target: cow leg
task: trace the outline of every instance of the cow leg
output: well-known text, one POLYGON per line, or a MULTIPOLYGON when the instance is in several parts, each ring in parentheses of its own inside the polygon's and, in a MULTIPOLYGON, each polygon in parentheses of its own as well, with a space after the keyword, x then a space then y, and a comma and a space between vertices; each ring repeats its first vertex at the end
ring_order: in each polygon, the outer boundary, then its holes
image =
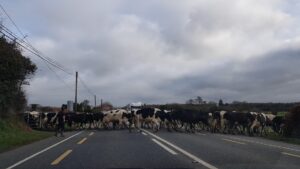
POLYGON ((250 127, 250 131, 249 135, 252 136, 254 136, 254 127, 255 127, 253 123, 250 127))
POLYGON ((188 123, 184 123, 184 127, 186 132, 189 132, 189 124, 188 123))
POLYGON ((167 129, 170 133, 171 131, 172 133, 171 126, 170 122, 168 122, 166 123, 167 127, 167 129))
POLYGON ((191 132, 194 133, 196 132, 196 124, 192 124, 191 127, 191 132))
POLYGON ((265 127, 265 125, 261 125, 261 129, 260 136, 264 136, 263 135, 264 132, 266 136, 265 127))

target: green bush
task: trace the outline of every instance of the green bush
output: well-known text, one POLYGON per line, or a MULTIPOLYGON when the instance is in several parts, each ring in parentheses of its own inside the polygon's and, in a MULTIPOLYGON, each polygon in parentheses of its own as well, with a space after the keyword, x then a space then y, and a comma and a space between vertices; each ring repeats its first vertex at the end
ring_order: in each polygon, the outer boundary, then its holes
POLYGON ((23 56, 21 51, 15 43, 11 43, 7 41, 4 37, 0 37, 0 117, 8 117, 10 114, 22 111, 26 103, 26 98, 21 86, 25 84, 29 84, 28 79, 33 75, 37 68, 35 64, 32 63, 30 59, 23 56))
POLYGON ((290 112, 286 114, 286 124, 284 132, 285 136, 289 136, 298 137, 300 138, 300 106, 295 106, 290 112))

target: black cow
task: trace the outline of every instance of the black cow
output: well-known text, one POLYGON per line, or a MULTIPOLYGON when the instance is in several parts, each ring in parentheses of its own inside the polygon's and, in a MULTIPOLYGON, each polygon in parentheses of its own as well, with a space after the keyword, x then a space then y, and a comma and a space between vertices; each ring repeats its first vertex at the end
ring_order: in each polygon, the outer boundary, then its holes
POLYGON ((160 121, 160 126, 166 126, 166 127, 168 131, 171 131, 172 125, 172 119, 171 112, 173 111, 162 110, 157 112, 156 111, 155 118, 159 118, 161 122, 160 121))
POLYGON ((283 134, 283 130, 285 123, 285 118, 282 116, 276 116, 272 121, 272 125, 273 125, 272 127, 274 131, 275 132, 279 134, 283 134))
POLYGON ((224 130, 225 132, 227 128, 227 132, 232 133, 230 134, 235 134, 236 130, 237 131, 242 134, 245 134, 246 130, 249 131, 250 131, 250 126, 252 121, 253 122, 255 120, 255 116, 250 113, 236 112, 226 112, 223 117, 226 122, 224 130))
MULTIPOLYGON (((200 123, 200 122, 205 125, 208 126, 209 113, 196 110, 180 109, 176 109, 178 110, 174 110, 171 114, 171 118, 174 125, 175 123, 175 126, 181 125, 180 128, 183 126, 185 127, 185 131, 190 132, 195 132, 196 128, 196 125, 200 123)), ((175 130, 177 129, 176 127, 175 130)))
POLYGON ((95 124, 96 122, 96 127, 99 128, 102 123, 102 121, 104 117, 104 113, 102 112, 95 112, 97 113, 93 113, 93 117, 95 124))
POLYGON ((78 129, 82 129, 85 128, 86 122, 87 124, 86 113, 74 113, 70 118, 71 122, 72 121, 71 123, 75 125, 75 127, 80 128, 78 129))

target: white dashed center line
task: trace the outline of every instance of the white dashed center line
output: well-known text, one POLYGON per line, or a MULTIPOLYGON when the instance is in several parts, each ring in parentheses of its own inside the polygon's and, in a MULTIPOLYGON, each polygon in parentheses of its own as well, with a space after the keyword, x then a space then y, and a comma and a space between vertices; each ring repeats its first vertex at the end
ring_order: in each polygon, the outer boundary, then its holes
POLYGON ((177 146, 162 138, 146 130, 142 129, 141 130, 155 138, 160 141, 175 149, 176 151, 180 152, 190 158, 194 161, 197 162, 202 165, 210 169, 216 169, 218 168, 208 163, 192 154, 177 146))
POLYGON ((234 143, 239 144, 243 144, 241 145, 247 144, 242 142, 241 142, 228 139, 223 138, 222 140, 234 143))
POLYGON ((197 135, 200 135, 205 136, 206 134, 201 133, 197 133, 197 135))

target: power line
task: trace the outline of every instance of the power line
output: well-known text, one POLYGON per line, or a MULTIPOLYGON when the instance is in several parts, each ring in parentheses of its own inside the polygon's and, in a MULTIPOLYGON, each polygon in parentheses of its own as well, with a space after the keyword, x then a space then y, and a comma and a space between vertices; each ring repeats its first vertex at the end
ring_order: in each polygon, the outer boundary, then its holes
MULTIPOLYGON (((50 71, 51 70, 54 73, 56 77, 62 81, 66 86, 71 87, 62 79, 58 75, 49 65, 50 65, 57 68, 61 70, 69 75, 73 75, 73 73, 70 73, 69 70, 65 69, 60 63, 54 60, 49 57, 45 56, 38 50, 34 47, 33 46, 29 41, 25 39, 26 37, 24 34, 14 21, 10 16, 3 6, 0 3, 0 7, 5 14, 9 19, 15 27, 22 37, 23 38, 21 38, 16 35, 1 23, 0 32, 9 39, 13 41, 23 48, 24 49, 30 52, 38 57, 43 60, 46 65, 50 71), (6 33, 6 34, 3 32, 4 30, 6 33)), ((81 82, 82 83, 84 87, 91 95, 95 96, 94 94, 79 76, 80 83, 81 82)))
MULTIPOLYGON (((12 41, 13 41, 24 49, 28 51, 37 56, 45 62, 49 70, 51 70, 59 80, 61 80, 64 84, 70 88, 70 87, 64 80, 60 78, 56 72, 47 64, 49 64, 61 70, 70 75, 74 75, 72 73, 68 72, 58 65, 48 60, 42 56, 38 53, 39 51, 34 48, 30 47, 31 45, 27 43, 22 40, 21 40, 8 29, 2 25, 2 28, 6 28, 4 29, 0 29, 0 32, 6 37, 12 41), (1 31, 4 30, 5 32, 1 31), (25 44, 26 46, 22 45, 25 44)), ((79 79, 82 84, 87 91, 87 92, 93 96, 95 95, 89 88, 83 80, 79 77, 79 79)))
POLYGON ((73 90, 73 88, 66 83, 52 68, 47 64, 48 63, 44 61, 45 64, 49 70, 53 72, 56 77, 63 83, 64 83, 64 85, 70 89, 72 92, 73 90))
MULTIPOLYGON (((19 38, 17 35, 13 35, 12 31, 11 31, 6 27, 3 25, 2 26, 6 32, 13 36, 19 40, 40 55, 42 55, 42 53, 33 47, 28 40, 24 39, 27 37, 24 34, 14 21, 10 16, 3 6, 3 5, 0 4, 0 7, 5 14, 9 19, 18 31, 22 37, 23 38, 19 38)), ((52 59, 48 57, 45 57, 46 59, 54 64, 55 64, 60 67, 62 68, 63 66, 59 64, 59 63, 52 59)))
POLYGON ((45 58, 40 54, 36 51, 26 46, 24 46, 22 42, 17 42, 22 40, 19 39, 19 38, 5 30, 6 29, 1 29, 0 31, 3 35, 16 43, 24 49, 30 52, 38 57, 44 61, 45 61, 51 65, 57 68, 70 75, 74 75, 73 74, 69 72, 62 67, 61 67, 58 65, 52 62, 45 58), (5 33, 2 31, 3 30, 7 33, 5 33))
POLYGON ((18 31, 23 37, 24 38, 19 38, 18 36, 13 34, 13 32, 8 29, 8 28, 1 24, 1 26, 3 29, 5 31, 15 38, 17 39, 22 43, 23 43, 35 52, 35 56, 36 55, 38 54, 40 58, 42 57, 44 61, 47 60, 46 62, 50 63, 53 67, 55 64, 55 67, 61 67, 58 69, 64 69, 63 71, 70 75, 73 74, 68 71, 60 64, 56 61, 50 58, 51 57, 44 56, 44 57, 42 56, 43 54, 31 45, 29 41, 25 39, 27 37, 24 34, 14 21, 10 16, 3 6, 3 5, 0 4, 0 7, 5 14, 9 19, 18 31))
POLYGON ((95 95, 84 82, 80 77, 79 75, 79 81, 83 84, 84 88, 88 91, 89 95, 90 93, 93 97, 95 95))
POLYGON ((42 56, 41 52, 39 51, 30 44, 31 43, 26 42, 22 39, 21 39, 6 27, 3 25, 1 25, 2 30, 6 32, 6 34, 3 32, 1 32, 7 36, 11 36, 14 40, 15 38, 15 42, 17 40, 21 43, 25 45, 29 48, 30 48, 30 50, 34 51, 35 56, 36 55, 39 55, 40 58, 47 61, 47 62, 53 66, 58 68, 59 66, 59 70, 60 69, 66 73, 70 75, 74 75, 68 70, 67 70, 61 65, 56 61, 55 61, 52 59, 48 57, 42 56), (8 34, 10 35, 7 35, 8 34))
POLYGON ((23 37, 24 39, 26 37, 20 29, 13 20, 10 16, 6 11, 4 7, 0 4, 0 7, 5 14, 16 28, 18 31, 23 37))

